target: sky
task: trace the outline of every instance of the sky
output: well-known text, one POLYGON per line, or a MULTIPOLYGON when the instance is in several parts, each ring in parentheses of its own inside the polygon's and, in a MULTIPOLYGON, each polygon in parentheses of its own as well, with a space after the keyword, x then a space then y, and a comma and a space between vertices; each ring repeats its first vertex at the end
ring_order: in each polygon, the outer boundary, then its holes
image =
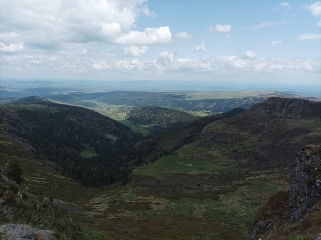
POLYGON ((278 84, 321 86, 321 1, 298 0, 292 1, 219 0, 99 0, 0 0, 0 80, 12 79, 25 80, 35 79, 44 80, 105 80, 176 80, 267 83, 278 84))

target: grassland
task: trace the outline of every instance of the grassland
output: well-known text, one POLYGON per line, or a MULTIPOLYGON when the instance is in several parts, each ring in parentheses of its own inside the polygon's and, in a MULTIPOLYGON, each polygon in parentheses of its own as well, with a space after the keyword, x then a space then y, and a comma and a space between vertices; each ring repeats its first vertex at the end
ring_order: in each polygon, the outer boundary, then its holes
POLYGON ((225 168, 220 165, 208 163, 209 162, 204 162, 196 161, 192 159, 178 157, 174 155, 167 155, 162 157, 155 162, 151 164, 141 168, 134 172, 136 173, 134 174, 141 175, 157 177, 161 177, 167 174, 174 173, 180 173, 193 174, 209 172, 217 171, 221 171, 225 168))
POLYGON ((93 150, 95 149, 89 148, 88 148, 84 150, 79 153, 80 156, 89 159, 87 158, 91 158, 97 156, 99 155, 93 150))
POLYGON ((245 174, 236 171, 235 166, 231 161, 231 166, 222 166, 224 159, 217 160, 220 164, 197 159, 197 155, 205 150, 197 149, 197 145, 185 146, 177 150, 175 154, 163 157, 154 163, 141 168, 132 174, 132 181, 124 186, 116 184, 106 188, 90 188, 82 186, 70 179, 56 173, 48 163, 34 160, 33 155, 20 148, 14 143, 3 138, 1 142, 1 150, 5 149, 6 153, 1 155, 1 164, 5 163, 12 157, 16 156, 20 157, 23 165, 25 183, 30 187, 30 191, 40 194, 47 198, 53 197, 53 202, 56 206, 69 212, 74 222, 80 225, 84 233, 88 238, 97 239, 247 239, 252 229, 252 223, 256 210, 268 197, 272 193, 288 187, 284 173, 284 169, 271 169, 267 171, 245 174), (193 159, 186 157, 189 153, 193 154, 193 159))

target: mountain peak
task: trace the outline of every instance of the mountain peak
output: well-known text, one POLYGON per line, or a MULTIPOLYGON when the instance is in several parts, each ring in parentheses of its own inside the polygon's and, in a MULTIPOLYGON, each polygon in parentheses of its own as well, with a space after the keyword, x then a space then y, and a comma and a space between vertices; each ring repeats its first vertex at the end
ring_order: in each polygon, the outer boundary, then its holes
POLYGON ((235 117, 240 120, 253 121, 253 119, 274 119, 278 118, 280 119, 284 118, 301 119, 321 119, 321 103, 297 98, 287 98, 271 97, 265 101, 254 105, 247 111, 235 117))
POLYGON ((284 98, 272 97, 261 103, 255 105, 250 108, 250 111, 255 112, 257 116, 277 118, 321 118, 321 103, 311 101, 302 99, 294 98, 284 98))

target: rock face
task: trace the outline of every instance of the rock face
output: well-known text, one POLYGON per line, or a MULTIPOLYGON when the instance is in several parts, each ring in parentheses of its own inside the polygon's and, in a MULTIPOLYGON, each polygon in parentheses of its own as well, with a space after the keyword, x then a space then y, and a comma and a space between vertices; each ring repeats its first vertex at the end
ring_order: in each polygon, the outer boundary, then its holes
MULTIPOLYGON (((321 197, 321 146, 311 145, 307 145, 297 155, 295 163, 290 167, 291 181, 291 187, 289 192, 279 192, 271 196, 266 204, 263 205, 258 211, 254 221, 254 230, 251 239, 256 239, 260 236, 268 231, 273 231, 273 229, 291 221, 292 223, 301 220, 315 209, 317 200, 321 197)), ((316 240, 321 240, 321 234, 317 236, 316 240)))
POLYGON ((296 162, 290 169, 292 182, 291 183, 291 188, 289 194, 289 205, 291 212, 291 219, 296 221, 306 214, 314 210, 316 201, 320 197, 321 193, 321 146, 309 145, 311 146, 307 146, 300 151, 297 157, 296 162))
POLYGON ((52 240, 54 236, 53 232, 49 230, 40 230, 36 228, 32 228, 31 226, 24 224, 10 224, 6 225, 0 226, 0 233, 1 233, 5 235, 7 240, 52 240))

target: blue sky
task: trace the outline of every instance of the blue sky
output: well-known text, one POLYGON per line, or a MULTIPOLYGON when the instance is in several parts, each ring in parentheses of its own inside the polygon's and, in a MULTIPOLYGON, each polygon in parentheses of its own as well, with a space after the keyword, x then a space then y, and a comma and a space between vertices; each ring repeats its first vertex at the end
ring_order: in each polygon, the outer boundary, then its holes
POLYGON ((184 0, 124 0, 120 1, 112 0, 24 0, 0 0, 0 79, 85 80, 175 80, 243 82, 268 82, 272 84, 321 85, 321 1, 261 1, 247 0, 243 1, 229 0, 224 1, 204 0, 200 1, 184 0))

